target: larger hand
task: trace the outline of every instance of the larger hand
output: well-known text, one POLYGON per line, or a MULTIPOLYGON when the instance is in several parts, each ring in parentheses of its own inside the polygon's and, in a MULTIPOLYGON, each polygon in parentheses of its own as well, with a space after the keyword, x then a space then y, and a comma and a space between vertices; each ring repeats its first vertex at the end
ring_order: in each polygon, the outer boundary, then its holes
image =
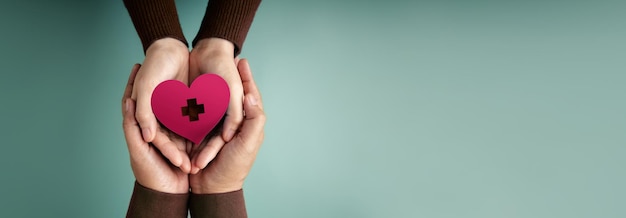
POLYGON ((213 137, 200 145, 194 145, 192 160, 192 168, 191 172, 195 173, 206 166, 208 162, 212 160, 225 143, 229 141, 233 138, 243 119, 243 88, 234 57, 234 46, 231 42, 224 39, 216 38, 208 38, 199 41, 195 46, 190 55, 189 67, 190 67, 189 77, 191 82, 200 75, 206 73, 214 73, 220 75, 226 81, 229 86, 230 92, 230 101, 224 122, 223 129, 221 137, 213 137))
POLYGON ((207 194, 224 193, 238 190, 242 188, 243 183, 251 168, 264 138, 264 126, 266 118, 264 113, 260 94, 253 79, 247 60, 241 60, 238 64, 238 68, 242 79, 245 96, 244 104, 245 114, 245 118, 239 132, 224 146, 211 163, 197 174, 190 175, 190 184, 192 192, 198 194, 207 194))
MULTIPOLYGON (((158 191, 168 193, 188 193, 189 189, 188 175, 177 168, 164 159, 160 152, 151 145, 143 140, 137 120, 135 118, 135 104, 131 97, 131 92, 136 75, 140 68, 140 65, 135 65, 132 71, 122 100, 123 104, 123 127, 130 156, 132 170, 138 183, 148 188, 158 191)), ((168 139, 157 136, 154 142, 159 144, 168 139)))
POLYGON ((190 161, 187 152, 187 145, 186 141, 170 131, 160 127, 155 117, 151 107, 151 95, 158 84, 164 81, 173 79, 181 81, 186 84, 188 80, 188 69, 189 51, 186 45, 180 41, 172 38, 165 38, 156 41, 147 49, 144 63, 137 73, 132 90, 132 99, 136 100, 137 106, 135 116, 141 129, 142 136, 145 142, 152 142, 169 161, 176 166, 180 167, 184 172, 189 172, 191 167, 190 161))

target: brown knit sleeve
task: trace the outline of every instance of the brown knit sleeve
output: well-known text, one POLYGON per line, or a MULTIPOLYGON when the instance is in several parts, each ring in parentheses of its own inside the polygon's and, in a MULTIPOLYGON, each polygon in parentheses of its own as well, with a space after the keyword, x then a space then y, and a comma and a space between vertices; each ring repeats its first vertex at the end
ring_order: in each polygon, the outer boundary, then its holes
POLYGON ((194 47, 199 40, 213 37, 225 39, 231 42, 235 45, 235 57, 239 54, 243 46, 244 42, 257 10, 262 0, 209 0, 202 23, 197 35, 192 43, 194 47))
POLYGON ((145 187, 136 182, 127 213, 126 218, 157 218, 161 217, 166 218, 187 218, 187 205, 189 197, 189 194, 172 194, 159 192, 145 187))
POLYGON ((182 42, 186 45, 188 45, 181 28, 174 0, 124 0, 125 5, 141 41, 145 52, 152 43, 156 40, 169 37, 180 40, 182 42))
POLYGON ((246 218, 247 216, 244 199, 243 190, 239 190, 233 192, 217 194, 191 194, 189 205, 190 214, 192 218, 246 218))

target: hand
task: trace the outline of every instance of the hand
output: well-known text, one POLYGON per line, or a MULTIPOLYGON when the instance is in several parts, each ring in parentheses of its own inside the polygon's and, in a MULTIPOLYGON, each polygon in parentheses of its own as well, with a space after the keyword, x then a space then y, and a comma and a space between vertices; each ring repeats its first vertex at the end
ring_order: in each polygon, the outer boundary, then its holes
MULTIPOLYGON (((245 118, 239 132, 235 135, 233 139, 226 144, 217 155, 216 158, 197 174, 190 175, 189 179, 192 192, 198 194, 208 194, 223 193, 240 190, 252 166, 264 138, 264 127, 266 119, 264 112, 260 94, 254 81, 247 60, 239 61, 238 66, 239 74, 241 77, 245 98, 244 102, 245 118)), ((219 136, 216 140, 222 140, 219 136)))
MULTIPOLYGON (((135 118, 135 104, 131 97, 131 93, 136 75, 140 69, 140 65, 136 64, 133 68, 126 87, 122 100, 123 128, 130 156, 131 167, 134 175, 138 183, 145 187, 158 191, 166 193, 188 193, 189 189, 189 184, 188 175, 169 163, 153 145, 144 141, 142 137, 138 122, 135 118)), ((153 143, 163 143, 169 140, 164 134, 158 134, 153 143)), ((172 143, 184 143, 186 140, 179 138, 172 143)))
POLYGON ((151 107, 151 97, 154 90, 158 84, 164 81, 173 79, 178 80, 186 84, 188 80, 188 67, 189 51, 186 45, 180 41, 172 38, 164 38, 156 41, 150 45, 146 52, 146 56, 143 65, 139 70, 136 77, 132 91, 132 99, 136 101, 137 105, 135 115, 141 130, 144 142, 152 142, 157 149, 174 165, 181 168, 185 172, 190 172, 191 165, 187 151, 187 144, 185 140, 180 140, 180 137, 166 129, 159 126, 151 107))
POLYGON ((223 128, 221 132, 221 138, 219 136, 209 137, 208 142, 204 142, 199 145, 194 145, 191 159, 192 163, 191 173, 195 173, 206 166, 217 154, 224 145, 225 142, 229 142, 233 138, 243 119, 243 91, 242 82, 237 69, 236 60, 234 57, 234 46, 231 42, 224 39, 216 38, 208 38, 199 41, 191 52, 189 64, 190 69, 189 76, 189 80, 192 81, 197 77, 205 73, 214 73, 222 77, 228 84, 230 91, 230 100, 228 109, 225 116, 223 128))

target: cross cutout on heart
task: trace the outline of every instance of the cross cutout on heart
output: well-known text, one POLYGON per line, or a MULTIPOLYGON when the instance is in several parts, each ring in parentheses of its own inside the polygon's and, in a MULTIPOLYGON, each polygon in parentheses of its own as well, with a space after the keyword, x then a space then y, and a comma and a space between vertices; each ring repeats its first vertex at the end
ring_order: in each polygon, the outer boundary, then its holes
POLYGON ((204 138, 219 122, 226 112, 230 98, 230 93, 227 82, 216 74, 203 74, 195 79, 190 87, 179 81, 175 80, 168 80, 161 83, 156 87, 152 95, 151 102, 152 109, 157 119, 166 127, 173 132, 197 144, 201 142, 204 138))

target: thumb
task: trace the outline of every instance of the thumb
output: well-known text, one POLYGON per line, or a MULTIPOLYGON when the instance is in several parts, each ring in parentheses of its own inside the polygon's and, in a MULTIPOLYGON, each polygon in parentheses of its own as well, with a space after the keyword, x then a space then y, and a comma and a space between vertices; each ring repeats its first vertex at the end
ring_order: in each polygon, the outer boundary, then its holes
POLYGON ((151 92, 144 92, 139 94, 137 101, 137 106, 135 114, 138 123, 141 128, 141 130, 144 141, 148 142, 152 142, 154 139, 158 123, 157 124, 156 118, 153 113, 151 106, 151 92))
POLYGON ((255 150, 259 147, 264 136, 264 132, 263 129, 266 121, 266 117, 264 112, 260 105, 260 100, 255 96, 251 94, 245 96, 244 104, 245 116, 242 127, 241 126, 241 131, 238 135, 246 148, 250 150, 255 150))

